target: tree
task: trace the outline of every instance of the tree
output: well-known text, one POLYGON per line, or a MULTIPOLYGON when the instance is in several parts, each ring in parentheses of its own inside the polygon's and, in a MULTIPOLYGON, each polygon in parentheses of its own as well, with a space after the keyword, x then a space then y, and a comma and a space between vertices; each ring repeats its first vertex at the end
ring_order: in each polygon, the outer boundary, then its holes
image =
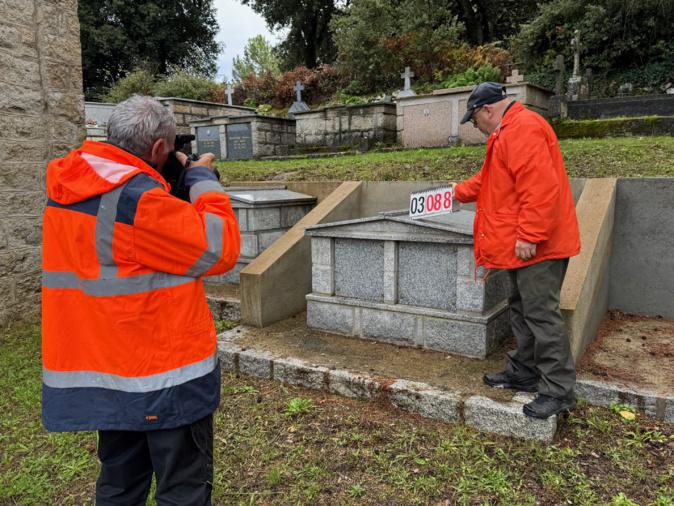
POLYGON ((309 68, 314 68, 321 64, 333 62, 336 54, 335 49, 329 30, 330 21, 337 12, 336 0, 241 0, 244 5, 248 5, 256 12, 262 15, 270 30, 289 29, 286 39, 279 47, 282 57, 283 66, 286 71, 299 65, 303 65, 309 68))
POLYGON ((273 48, 261 34, 249 39, 245 48, 243 57, 235 56, 233 63, 233 81, 239 82, 250 74, 257 76, 268 73, 275 77, 280 76, 280 68, 278 56, 274 52, 273 48))
POLYGON ((116 81, 140 65, 156 74, 167 74, 171 66, 206 75, 212 75, 216 69, 216 59, 221 47, 214 39, 218 29, 212 0, 80 0, 78 8, 81 37, 84 88, 86 99, 97 98, 116 81))

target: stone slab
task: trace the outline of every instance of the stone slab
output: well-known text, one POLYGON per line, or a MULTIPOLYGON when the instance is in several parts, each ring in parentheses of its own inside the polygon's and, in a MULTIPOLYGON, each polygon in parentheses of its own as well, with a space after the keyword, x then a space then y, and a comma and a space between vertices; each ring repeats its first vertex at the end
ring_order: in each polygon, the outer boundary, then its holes
POLYGON ((307 325, 310 327, 348 335, 353 335, 354 329, 354 307, 344 306, 310 300, 307 300, 307 325))
POLYGON ((282 358, 274 361, 273 376, 275 380, 292 385, 300 386, 311 389, 321 390, 327 388, 327 377, 328 369, 324 367, 315 367, 308 364, 301 360, 290 358, 282 358))
POLYGON ((236 372, 238 369, 238 358, 242 348, 228 341, 224 340, 218 339, 217 348, 221 368, 227 371, 236 372))
POLYGON ((430 349, 455 353, 478 358, 484 358, 490 350, 490 344, 488 340, 488 325, 474 323, 462 321, 436 318, 424 317, 422 326, 423 346, 430 349))
POLYGON ((272 379, 273 375, 272 372, 274 360, 274 356, 267 352, 248 349, 240 352, 238 356, 238 369, 239 373, 250 376, 266 379, 272 379))
POLYGON ((364 308, 360 308, 360 335, 398 344, 410 345, 414 345, 415 341, 417 321, 417 316, 410 314, 364 308))
POLYGON ((537 440, 548 443, 553 441, 557 426, 557 415, 544 420, 536 419, 526 416, 522 410, 524 403, 515 401, 507 403, 497 401, 481 396, 472 396, 464 402, 464 418, 467 425, 484 432, 494 433, 512 437, 537 440))
POLYGON ((270 208, 262 208, 248 209, 248 226, 249 230, 255 231, 276 229, 280 228, 281 221, 280 220, 280 207, 272 207, 270 208))
POLYGON ((328 371, 328 390, 332 393, 355 399, 368 400, 374 397, 381 388, 380 384, 370 377, 345 370, 338 369, 328 371))
POLYGON ((422 243, 400 242, 398 246, 398 301, 403 304, 441 309, 451 311, 456 308, 456 248, 449 245, 422 243))
POLYGON ((335 239, 335 295, 373 301, 382 301, 384 292, 384 243, 380 241, 368 241, 349 239, 335 239))
POLYGON ((460 421, 460 417, 461 399, 457 394, 437 389, 425 384, 399 379, 390 386, 388 395, 391 403, 401 409, 419 414, 424 417, 436 419, 451 423, 460 421))

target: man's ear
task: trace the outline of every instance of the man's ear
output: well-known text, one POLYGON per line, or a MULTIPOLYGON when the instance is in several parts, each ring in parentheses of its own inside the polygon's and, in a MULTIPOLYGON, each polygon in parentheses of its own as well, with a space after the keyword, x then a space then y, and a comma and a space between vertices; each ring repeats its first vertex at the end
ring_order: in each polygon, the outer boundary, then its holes
POLYGON ((155 162, 160 160, 166 149, 166 139, 160 138, 155 141, 152 146, 150 154, 150 159, 155 162))

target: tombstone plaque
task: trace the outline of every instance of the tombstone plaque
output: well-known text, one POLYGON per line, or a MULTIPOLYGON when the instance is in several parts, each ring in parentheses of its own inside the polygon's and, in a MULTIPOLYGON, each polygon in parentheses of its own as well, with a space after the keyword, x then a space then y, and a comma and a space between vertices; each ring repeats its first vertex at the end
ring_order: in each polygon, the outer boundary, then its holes
POLYGON ((227 159, 232 160, 248 159, 253 157, 253 152, 251 126, 251 123, 238 123, 226 125, 227 153, 227 159))
POLYGON ((197 153, 207 153, 209 152, 214 154, 216 159, 221 159, 221 150, 219 134, 219 130, 217 126, 211 127, 200 127, 196 128, 197 153))

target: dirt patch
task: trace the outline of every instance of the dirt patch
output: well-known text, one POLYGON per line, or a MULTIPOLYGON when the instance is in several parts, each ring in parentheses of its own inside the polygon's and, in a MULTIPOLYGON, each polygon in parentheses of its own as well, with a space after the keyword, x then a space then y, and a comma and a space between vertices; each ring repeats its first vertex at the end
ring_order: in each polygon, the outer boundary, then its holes
POLYGON ((499 400, 511 400, 514 391, 493 389, 484 385, 482 379, 483 373, 503 370, 505 349, 499 349, 484 360, 468 358, 445 353, 395 345, 318 331, 306 326, 306 314, 302 313, 262 329, 253 328, 234 340, 239 345, 269 352, 282 357, 297 357, 313 364, 331 368, 345 369, 378 377, 384 384, 394 378, 423 382, 441 388, 448 389, 468 395, 478 394, 499 400))
POLYGON ((671 395, 674 390, 674 321, 656 317, 626 314, 618 311, 611 311, 600 326, 595 340, 584 355, 579 368, 579 374, 592 379, 616 381, 638 389, 644 389, 671 395))

